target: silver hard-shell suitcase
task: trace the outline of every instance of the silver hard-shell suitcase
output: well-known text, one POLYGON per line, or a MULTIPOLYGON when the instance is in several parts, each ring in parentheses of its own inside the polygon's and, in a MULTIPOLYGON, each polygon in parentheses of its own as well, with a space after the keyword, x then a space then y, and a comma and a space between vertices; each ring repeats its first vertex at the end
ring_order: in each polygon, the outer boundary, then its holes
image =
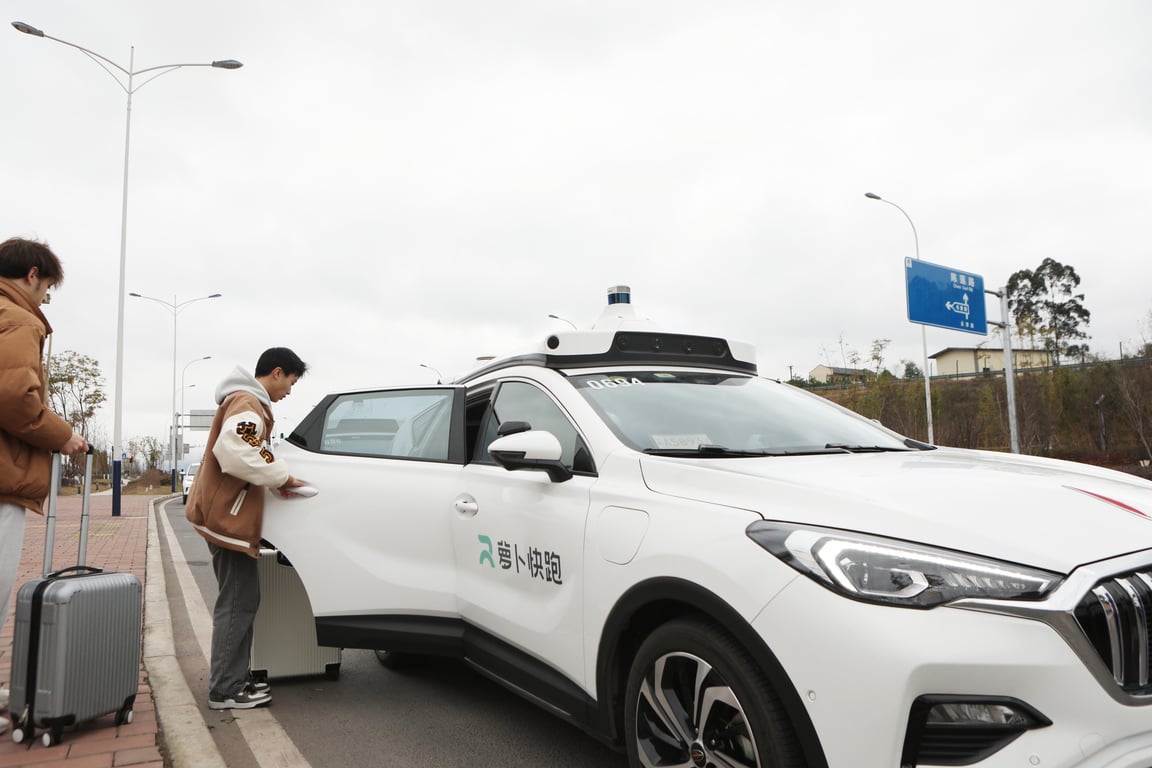
POLYGON ((333 680, 338 679, 342 656, 342 649, 317 645, 314 617, 306 591, 295 569, 277 550, 264 548, 261 552, 258 568, 261 599, 254 624, 251 657, 252 672, 257 679, 322 674, 333 680))
POLYGON ((86 462, 77 566, 51 572, 61 456, 54 453, 46 525, 43 577, 23 584, 17 593, 9 707, 13 740, 18 743, 34 736, 37 728, 47 729, 41 738, 47 747, 60 742, 64 728, 114 712, 116 725, 131 722, 132 709, 138 688, 141 652, 142 588, 139 580, 131 574, 109 573, 84 565, 89 522, 92 455, 90 448, 86 462))

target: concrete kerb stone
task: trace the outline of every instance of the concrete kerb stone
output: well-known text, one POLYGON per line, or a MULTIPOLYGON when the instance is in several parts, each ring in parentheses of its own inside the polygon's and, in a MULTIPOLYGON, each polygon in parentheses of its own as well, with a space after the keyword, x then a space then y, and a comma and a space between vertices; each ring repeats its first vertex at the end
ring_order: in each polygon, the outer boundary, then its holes
POLYGON ((168 755, 174 768, 227 768, 184 676, 175 652, 175 645, 171 630, 171 618, 166 589, 166 581, 157 525, 157 514, 162 514, 158 507, 174 496, 163 496, 152 500, 149 512, 145 591, 144 663, 152 685, 157 717, 168 755))

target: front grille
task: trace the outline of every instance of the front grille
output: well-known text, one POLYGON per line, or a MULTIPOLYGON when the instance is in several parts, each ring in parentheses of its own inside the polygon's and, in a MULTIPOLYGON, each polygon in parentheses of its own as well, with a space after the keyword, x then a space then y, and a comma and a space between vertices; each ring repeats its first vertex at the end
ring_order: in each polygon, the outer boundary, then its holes
POLYGON ((1152 694, 1152 681, 1150 677, 1150 622, 1152 618, 1152 570, 1145 569, 1111 577, 1096 584, 1082 599, 1075 612, 1076 619, 1117 683, 1125 692, 1135 695, 1152 694))

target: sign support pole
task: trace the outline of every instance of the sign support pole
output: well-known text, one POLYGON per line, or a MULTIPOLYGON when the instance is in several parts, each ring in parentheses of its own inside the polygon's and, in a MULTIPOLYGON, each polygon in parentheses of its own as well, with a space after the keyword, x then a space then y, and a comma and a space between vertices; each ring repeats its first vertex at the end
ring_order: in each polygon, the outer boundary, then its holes
POLYGON ((932 405, 930 385, 930 372, 928 366, 929 361, 927 353, 926 332, 925 325, 921 325, 922 339, 922 350, 924 365, 925 398, 926 402, 927 426, 927 443, 934 444, 932 405))
POLYGON ((1011 344, 1011 325, 1008 302, 1007 288, 1005 287, 1000 291, 985 290, 985 292, 1000 299, 1002 322, 990 324, 1002 329, 1004 342, 1003 348, 1005 361, 1005 374, 1008 416, 1010 439, 1010 451, 1015 454, 1020 454, 1015 389, 1014 356, 1011 344))

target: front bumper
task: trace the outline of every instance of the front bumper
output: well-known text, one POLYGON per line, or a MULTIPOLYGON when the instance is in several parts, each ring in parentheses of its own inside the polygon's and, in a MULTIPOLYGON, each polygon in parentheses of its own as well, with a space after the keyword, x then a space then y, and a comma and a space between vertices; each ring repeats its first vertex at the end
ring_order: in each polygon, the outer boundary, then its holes
POLYGON ((1027 731, 995 753, 971 764, 987 768, 1150 768, 1152 752, 1152 707, 1119 700, 1063 636, 1043 620, 949 607, 919 610, 879 606, 846 599, 803 577, 795 580, 756 617, 752 624, 784 667, 807 709, 830 768, 900 768, 910 714, 917 696, 943 695, 1009 698, 1024 702, 1051 721, 1051 725, 1027 731))

